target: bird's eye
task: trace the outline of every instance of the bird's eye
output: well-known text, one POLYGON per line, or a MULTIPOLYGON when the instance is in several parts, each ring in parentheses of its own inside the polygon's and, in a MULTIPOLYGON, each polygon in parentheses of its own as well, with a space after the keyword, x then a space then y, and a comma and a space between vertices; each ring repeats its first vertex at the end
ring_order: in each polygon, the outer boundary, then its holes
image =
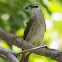
POLYGON ((34 6, 34 8, 38 8, 38 6, 34 6))

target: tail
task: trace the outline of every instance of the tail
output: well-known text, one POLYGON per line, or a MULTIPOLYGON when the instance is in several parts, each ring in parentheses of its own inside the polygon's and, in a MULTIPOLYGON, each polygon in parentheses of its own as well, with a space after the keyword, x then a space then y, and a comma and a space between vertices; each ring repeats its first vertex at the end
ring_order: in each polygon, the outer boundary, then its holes
POLYGON ((26 54, 28 53, 27 52, 23 54, 21 58, 20 62, 28 62, 29 58, 29 57, 31 53, 26 54))

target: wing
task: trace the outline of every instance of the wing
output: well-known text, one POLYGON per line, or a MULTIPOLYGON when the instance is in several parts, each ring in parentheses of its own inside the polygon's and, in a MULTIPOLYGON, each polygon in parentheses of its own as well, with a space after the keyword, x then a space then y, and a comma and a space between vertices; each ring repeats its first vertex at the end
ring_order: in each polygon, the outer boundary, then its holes
POLYGON ((28 33, 31 27, 33 19, 32 21, 32 19, 25 24, 27 24, 24 32, 23 38, 25 41, 26 36, 28 33))

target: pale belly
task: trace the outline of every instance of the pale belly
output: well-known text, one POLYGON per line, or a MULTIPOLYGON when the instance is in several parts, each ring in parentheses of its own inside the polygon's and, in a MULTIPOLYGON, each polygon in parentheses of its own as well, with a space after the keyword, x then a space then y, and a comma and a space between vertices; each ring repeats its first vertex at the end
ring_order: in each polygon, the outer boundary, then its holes
POLYGON ((32 43, 36 45, 40 45, 43 39, 45 31, 45 26, 39 25, 41 26, 37 26, 31 27, 31 28, 26 37, 26 39, 27 41, 32 43), (37 28, 36 29, 36 27, 37 27, 37 28))

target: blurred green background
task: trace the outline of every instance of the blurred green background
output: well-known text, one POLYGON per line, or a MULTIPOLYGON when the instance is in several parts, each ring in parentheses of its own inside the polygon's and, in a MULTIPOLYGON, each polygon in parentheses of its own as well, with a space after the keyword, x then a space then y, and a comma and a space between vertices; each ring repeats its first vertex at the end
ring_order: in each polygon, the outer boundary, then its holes
MULTIPOLYGON (((18 37, 23 38, 23 35, 27 20, 28 22, 32 16, 32 13, 30 8, 27 10, 25 10, 25 7, 31 4, 32 5, 38 5, 41 9, 44 14, 45 19, 46 23, 46 30, 43 41, 41 45, 46 45, 50 48, 58 49, 62 49, 62 0, 0 0, 0 27, 1 27, 9 32, 10 32, 16 35, 16 36, 20 36, 18 37)), ((43 56, 32 54, 31 55, 29 61, 30 62, 58 62, 56 61, 55 61, 49 58, 43 56)), ((0 46, 10 49, 16 52, 20 52, 21 50, 21 49, 13 45, 8 44, 7 42, 0 38, 0 46)), ((7 62, 7 61, 0 57, 0 62, 7 62)), ((17 58, 20 59, 20 57, 17 58)))

